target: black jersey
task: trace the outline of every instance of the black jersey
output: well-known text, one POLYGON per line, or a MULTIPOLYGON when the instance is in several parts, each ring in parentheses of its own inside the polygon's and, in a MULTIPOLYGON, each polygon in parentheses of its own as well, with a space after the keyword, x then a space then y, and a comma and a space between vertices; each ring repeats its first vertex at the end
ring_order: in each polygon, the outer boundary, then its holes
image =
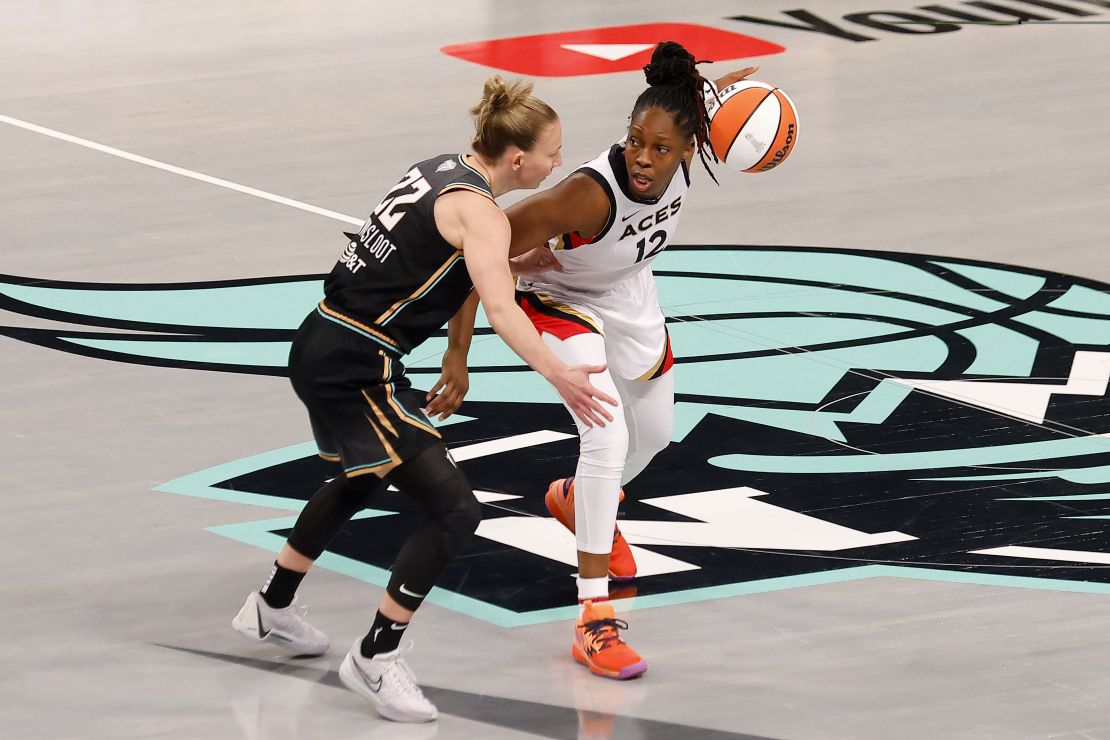
POLYGON ((433 204, 440 194, 462 188, 493 198, 489 184, 479 172, 466 164, 462 155, 445 154, 415 164, 373 210, 358 234, 345 234, 351 240, 326 280, 324 301, 318 306, 321 315, 367 337, 396 355, 406 354, 439 329, 457 312, 473 287, 461 252, 444 239, 436 227, 433 204))

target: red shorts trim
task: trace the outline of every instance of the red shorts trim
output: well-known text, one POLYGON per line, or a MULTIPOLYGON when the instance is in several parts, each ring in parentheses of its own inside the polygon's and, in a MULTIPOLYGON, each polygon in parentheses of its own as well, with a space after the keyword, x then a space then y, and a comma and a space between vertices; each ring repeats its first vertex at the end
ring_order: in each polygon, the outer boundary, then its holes
POLYGON ((535 293, 517 292, 517 299, 519 304, 532 323, 540 334, 548 333, 562 340, 581 334, 601 333, 594 325, 581 316, 569 313, 545 302, 535 293))

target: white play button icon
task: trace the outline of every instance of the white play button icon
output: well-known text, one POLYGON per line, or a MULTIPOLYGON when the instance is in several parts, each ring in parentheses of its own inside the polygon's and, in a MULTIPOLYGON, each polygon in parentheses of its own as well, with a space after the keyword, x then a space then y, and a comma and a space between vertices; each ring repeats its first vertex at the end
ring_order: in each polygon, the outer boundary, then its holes
POLYGON ((561 44, 561 48, 610 61, 616 61, 655 47, 654 42, 644 44, 561 44))

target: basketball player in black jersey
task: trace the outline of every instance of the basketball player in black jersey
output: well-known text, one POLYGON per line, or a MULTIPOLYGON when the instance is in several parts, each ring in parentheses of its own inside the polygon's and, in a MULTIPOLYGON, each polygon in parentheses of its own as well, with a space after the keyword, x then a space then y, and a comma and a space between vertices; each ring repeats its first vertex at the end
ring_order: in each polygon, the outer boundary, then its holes
MULTIPOLYGON (((390 484, 419 503, 428 518, 402 545, 370 631, 356 642, 340 666, 340 677, 349 688, 370 700, 381 715, 395 721, 420 722, 436 719, 437 710, 422 694, 398 649, 401 635, 446 564, 468 544, 481 519, 480 505, 422 408, 427 400, 412 389, 399 359, 448 322, 454 358, 445 358, 442 397, 457 384, 459 323, 472 322, 478 295, 493 328, 517 354, 545 377, 580 418, 601 426, 613 417, 599 402, 615 405, 615 400, 590 385, 589 374, 605 371, 604 365, 567 367, 548 350, 515 300, 509 260, 510 224, 493 199, 514 189, 535 188, 560 164, 561 130, 555 111, 531 94, 531 84, 520 82, 507 86, 497 76, 486 82, 483 99, 473 111, 477 131, 471 155, 443 154, 414 165, 381 201, 347 245, 325 283, 325 298, 305 319, 292 344, 289 369, 294 389, 307 408, 321 456, 341 463, 345 472, 320 489, 305 506, 261 591, 250 593, 232 626, 252 639, 270 641, 298 654, 321 655, 328 649, 327 636, 307 623, 291 604, 301 579, 341 526, 390 484)), ((435 410, 449 413, 457 403, 436 398, 435 410)))

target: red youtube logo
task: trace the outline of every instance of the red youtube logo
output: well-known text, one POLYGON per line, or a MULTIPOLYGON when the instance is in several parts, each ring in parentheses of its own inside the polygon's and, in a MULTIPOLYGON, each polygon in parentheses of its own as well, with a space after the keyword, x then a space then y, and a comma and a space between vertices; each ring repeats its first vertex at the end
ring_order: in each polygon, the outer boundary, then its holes
POLYGON ((679 42, 697 58, 713 61, 744 58, 780 53, 785 47, 758 38, 701 25, 677 23, 657 23, 601 28, 498 39, 442 47, 444 53, 471 62, 517 74, 531 76, 562 77, 636 70, 646 65, 656 44, 665 40, 679 42))

